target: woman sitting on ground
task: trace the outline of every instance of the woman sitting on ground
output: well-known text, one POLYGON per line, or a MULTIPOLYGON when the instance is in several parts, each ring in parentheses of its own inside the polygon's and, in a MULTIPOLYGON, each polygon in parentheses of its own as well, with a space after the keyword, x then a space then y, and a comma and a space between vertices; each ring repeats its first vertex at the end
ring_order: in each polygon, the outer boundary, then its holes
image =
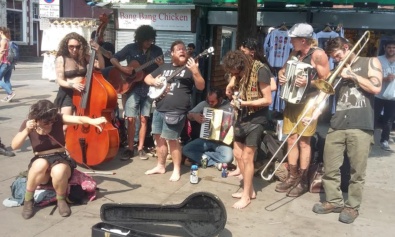
POLYGON ((63 131, 63 125, 82 124, 89 124, 94 126, 101 130, 101 124, 106 123, 106 119, 102 117, 94 119, 88 117, 59 114, 57 106, 48 100, 40 100, 31 106, 27 119, 22 124, 19 131, 12 141, 11 146, 14 150, 21 147, 27 137, 29 137, 34 155, 28 167, 29 168, 23 209, 22 214, 23 218, 28 219, 34 215, 33 198, 34 192, 38 185, 45 184, 51 182, 56 193, 57 203, 60 215, 66 217, 70 215, 71 211, 65 199, 68 186, 68 181, 72 174, 73 170, 76 166, 74 161, 68 157, 65 151, 65 137, 63 131))

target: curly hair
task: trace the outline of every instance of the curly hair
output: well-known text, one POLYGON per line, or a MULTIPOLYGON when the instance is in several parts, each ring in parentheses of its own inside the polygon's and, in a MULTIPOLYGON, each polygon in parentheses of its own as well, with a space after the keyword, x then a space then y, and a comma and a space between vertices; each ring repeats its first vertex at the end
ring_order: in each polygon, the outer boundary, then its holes
POLYGON ((269 68, 272 73, 274 73, 274 70, 263 53, 262 49, 260 48, 258 40, 254 38, 247 38, 246 40, 242 42, 241 46, 255 51, 254 58, 256 60, 258 60, 264 64, 266 64, 269 68))
POLYGON ((140 44, 147 40, 153 40, 155 43, 156 36, 156 32, 152 26, 148 25, 141 25, 136 29, 134 37, 134 41, 139 44, 140 44))
POLYGON ((85 57, 89 50, 89 47, 87 42, 85 38, 77 33, 75 32, 71 32, 64 37, 59 44, 58 50, 56 56, 56 57, 61 56, 69 56, 68 44, 71 39, 77 40, 80 44, 81 48, 78 53, 78 57, 77 61, 82 65, 86 65, 87 63, 85 57))
POLYGON ((253 63, 253 59, 248 55, 246 55, 243 51, 239 50, 234 50, 236 51, 229 51, 225 56, 223 60, 223 67, 225 71, 229 73, 232 70, 239 70, 243 77, 248 77, 253 63))
POLYGON ((329 55, 337 50, 342 49, 344 45, 348 45, 350 49, 351 47, 352 49, 352 45, 347 39, 340 37, 336 37, 331 39, 330 38, 327 42, 326 40, 324 51, 325 49, 326 54, 328 54, 329 55))
POLYGON ((55 104, 48 100, 40 100, 33 104, 30 108, 30 110, 28 115, 28 119, 39 120, 41 120, 45 122, 52 122, 56 121, 56 118, 58 114, 58 109, 55 104))

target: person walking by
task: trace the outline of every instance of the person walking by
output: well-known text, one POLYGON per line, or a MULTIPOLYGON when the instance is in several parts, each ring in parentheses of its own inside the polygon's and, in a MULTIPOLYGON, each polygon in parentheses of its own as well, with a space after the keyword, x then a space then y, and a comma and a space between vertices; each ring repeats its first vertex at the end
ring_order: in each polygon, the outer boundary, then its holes
POLYGON ((238 90, 238 95, 233 96, 232 104, 237 112, 237 118, 234 127, 234 134, 233 153, 239 167, 243 180, 243 191, 232 194, 232 197, 240 199, 233 206, 233 208, 240 209, 244 208, 249 205, 252 199, 255 199, 256 195, 253 186, 254 162, 254 155, 262 139, 264 127, 267 121, 266 116, 268 112, 268 107, 272 102, 270 83, 271 73, 269 68, 258 60, 254 60, 243 52, 239 50, 227 52, 223 60, 223 66, 226 72, 232 74, 235 78, 234 83, 230 89, 234 92, 238 90))
POLYGON ((28 173, 22 215, 24 219, 29 219, 35 215, 33 194, 38 185, 43 184, 52 183, 55 191, 59 213, 62 217, 66 217, 71 214, 71 210, 66 201, 66 197, 68 186, 68 182, 76 165, 74 161, 66 154, 65 148, 65 136, 63 132, 63 124, 87 124, 95 126, 98 130, 102 130, 101 125, 107 122, 103 116, 95 119, 84 116, 76 116, 59 113, 57 106, 48 100, 39 100, 30 107, 28 118, 22 122, 19 131, 12 140, 11 147, 15 149, 21 148, 26 139, 29 138, 34 155, 28 166, 28 173))
MULTIPOLYGON (((84 37, 75 32, 71 32, 64 37, 61 41, 56 56, 56 69, 57 81, 59 85, 59 89, 54 103, 57 105, 62 114, 73 115, 73 96, 74 90, 81 92, 85 89, 85 84, 82 82, 86 75, 90 58, 89 50, 89 46, 84 37)), ((97 44, 93 47, 96 52, 99 68, 104 68, 104 59, 97 44)), ((64 132, 67 128, 67 125, 64 126, 64 132)))
POLYGON ((181 162, 182 152, 179 140, 180 135, 185 124, 186 115, 190 108, 190 101, 193 85, 198 90, 203 90, 205 86, 205 82, 199 70, 197 62, 192 58, 188 57, 185 45, 182 41, 178 40, 172 43, 171 48, 171 63, 165 63, 152 73, 147 75, 144 80, 148 85, 157 87, 162 85, 160 76, 167 77, 169 85, 167 92, 162 99, 158 100, 153 114, 152 127, 152 132, 156 145, 156 151, 158 155, 158 161, 156 166, 144 173, 148 175, 157 174, 164 174, 166 171, 166 159, 168 152, 167 142, 169 144, 170 152, 173 163, 173 172, 169 180, 172 181, 178 181, 180 177, 181 162), (177 75, 172 74, 177 70, 181 70, 177 75))
POLYGON ((14 68, 14 64, 7 59, 8 56, 10 52, 9 50, 10 44, 10 31, 8 28, 4 27, 0 27, 0 87, 1 87, 5 90, 7 94, 6 97, 1 100, 3 102, 11 102, 12 99, 16 96, 15 92, 13 92, 11 83, 10 81, 12 73, 12 69, 14 68))
MULTIPOLYGON (((221 141, 213 140, 209 140, 201 138, 197 138, 183 146, 182 151, 183 155, 190 159, 194 163, 201 165, 201 159, 203 154, 208 155, 207 166, 215 166, 219 169, 221 169, 223 163, 230 163, 233 159, 233 150, 231 146, 226 144, 221 141)), ((229 101, 225 100, 223 92, 221 89, 214 88, 210 88, 206 100, 201 102, 188 112, 187 118, 191 121, 194 121, 201 125, 205 120, 203 112, 206 107, 233 113, 232 109, 230 105, 229 101)))
MULTIPOLYGON (((151 113, 152 101, 147 95, 149 87, 142 81, 135 83, 134 88, 127 92, 123 98, 124 102, 124 111, 127 124, 127 138, 128 148, 122 153, 121 160, 126 161, 135 156, 134 145, 134 139, 136 131, 136 119, 139 115, 140 125, 140 129, 138 133, 138 140, 137 153, 140 159, 149 159, 143 148, 148 124, 148 118, 151 113)), ((154 44, 156 37, 156 32, 152 26, 146 25, 142 25, 135 30, 134 43, 129 44, 111 57, 111 62, 115 68, 128 75, 132 75, 134 71, 134 67, 123 66, 119 63, 122 61, 127 60, 128 66, 132 61, 136 61, 141 65, 151 60, 155 59, 155 63, 147 67, 143 71, 146 75, 158 68, 158 66, 163 64, 163 59, 159 56, 163 55, 162 49, 154 44)))
MULTIPOLYGON (((284 193, 288 196, 293 197, 298 197, 308 191, 308 183, 307 172, 310 164, 311 154, 311 149, 310 142, 311 138, 315 133, 317 121, 312 122, 302 135, 302 131, 306 128, 302 122, 295 128, 293 134, 290 133, 301 118, 305 110, 309 108, 308 104, 318 92, 314 85, 315 80, 325 80, 330 73, 328 57, 322 49, 314 46, 315 42, 313 38, 313 29, 311 25, 304 23, 297 23, 290 29, 289 34, 293 48, 289 58, 296 57, 301 62, 309 64, 315 69, 318 78, 308 78, 305 76, 297 76, 295 83, 296 87, 302 88, 305 87, 305 97, 299 104, 286 103, 284 111, 283 134, 290 134, 287 140, 287 145, 288 149, 293 147, 288 156, 289 172, 286 180, 276 185, 275 191, 284 193), (296 141, 297 145, 293 146, 296 141)), ((285 77, 286 63, 278 74, 279 84, 284 85, 288 79, 285 77)), ((306 111, 307 115, 311 115, 312 111, 306 111)))
MULTIPOLYGON (((394 83, 395 75, 395 40, 384 43, 385 54, 377 57, 382 65, 383 75, 383 82, 381 92, 375 96, 374 108, 375 114, 375 124, 377 125, 382 111, 383 111, 382 130, 380 140, 380 144, 381 148, 387 151, 391 151, 389 144, 389 137, 395 117, 395 98, 390 99, 383 96, 383 94, 387 88, 390 83, 394 83)), ((391 93, 394 94, 395 92, 391 93)))
MULTIPOLYGON (((315 204, 312 211, 318 214, 339 213, 339 221, 348 224, 353 223, 359 214, 365 180, 367 164, 367 160, 374 141, 373 135, 374 131, 374 95, 380 93, 382 85, 382 70, 380 62, 377 58, 361 57, 351 51, 352 45, 345 38, 337 37, 327 41, 325 48, 325 52, 338 62, 344 61, 347 56, 350 55, 348 63, 354 62, 352 65, 346 64, 340 74, 342 80, 336 90, 336 95, 337 101, 335 114, 332 116, 329 129, 326 137, 323 157, 324 165, 323 186, 325 190, 325 197, 324 202, 315 204), (350 173, 351 177, 348 187, 348 197, 345 201, 340 187, 341 183, 340 167, 342 166, 345 151, 350 161, 350 173)), ((320 105, 314 112, 312 118, 315 121, 320 114, 321 110, 320 105)), ((305 118, 304 123, 309 121, 311 118, 305 118)))

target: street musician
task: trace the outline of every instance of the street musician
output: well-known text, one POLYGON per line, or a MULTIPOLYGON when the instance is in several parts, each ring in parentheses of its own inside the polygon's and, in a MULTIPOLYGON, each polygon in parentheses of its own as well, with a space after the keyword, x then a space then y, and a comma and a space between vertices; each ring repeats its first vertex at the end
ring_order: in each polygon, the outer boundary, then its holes
MULTIPOLYGON (((327 41, 325 48, 325 52, 332 57, 335 61, 340 62, 339 67, 344 64, 346 65, 340 68, 340 75, 342 79, 336 89, 336 96, 337 100, 335 113, 332 117, 330 123, 330 127, 326 137, 323 157, 324 161, 324 175, 322 179, 325 192, 326 200, 322 203, 318 203, 314 205, 313 210, 317 214, 340 213, 339 218, 340 222, 348 224, 353 223, 359 214, 359 210, 362 199, 363 188, 365 181, 367 162, 368 155, 374 142, 374 95, 380 93, 382 85, 382 68, 379 60, 375 57, 358 57, 359 53, 355 54, 355 45, 350 51, 351 45, 347 40, 341 37, 337 37, 327 41), (350 171, 351 177, 348 188, 348 199, 344 201, 340 185, 340 167, 343 163, 344 157, 344 152, 346 152, 350 161, 350 171)), ((322 110, 319 105, 314 112, 312 118, 305 117, 302 122, 307 123, 312 119, 316 120, 322 110)), ((368 30, 364 35, 369 34, 368 30)), ((332 80, 332 75, 328 82, 332 80)))
MULTIPOLYGON (((311 154, 310 139, 315 132, 317 124, 316 121, 312 122, 306 130, 302 133, 305 127, 304 123, 298 123, 308 106, 307 102, 319 92, 314 86, 314 81, 309 81, 305 75, 301 75, 295 78, 295 87, 303 87, 307 86, 305 93, 308 93, 299 104, 286 103, 284 111, 283 134, 288 134, 287 145, 288 149, 292 148, 288 156, 289 172, 287 179, 283 182, 278 184, 275 189, 278 192, 284 192, 288 196, 293 197, 297 197, 308 191, 307 171, 310 163, 311 154), (295 142, 299 143, 293 146, 295 142), (292 130, 294 134, 290 134, 292 130)), ((293 50, 290 55, 290 59, 295 57, 301 62, 310 64, 316 71, 318 81, 326 79, 330 71, 328 57, 322 49, 314 46, 315 44, 313 37, 313 29, 311 25, 304 23, 297 23, 290 29, 289 34, 293 46, 293 50)), ((278 72, 278 78, 281 85, 284 85, 287 81, 285 74, 287 64, 278 72)), ((307 112, 308 117, 311 113, 307 112)))
POLYGON ((234 128, 234 145, 233 154, 236 159, 243 177, 243 192, 235 193, 231 195, 235 198, 241 198, 232 206, 237 209, 241 209, 247 206, 256 196, 252 183, 254 170, 253 158, 263 133, 263 126, 266 122, 266 115, 268 110, 268 106, 272 103, 270 84, 271 76, 270 69, 265 65, 239 50, 228 52, 223 60, 223 65, 226 72, 231 74, 232 78, 227 87, 227 91, 231 91, 238 87, 238 95, 233 97, 231 104, 239 111, 234 128))

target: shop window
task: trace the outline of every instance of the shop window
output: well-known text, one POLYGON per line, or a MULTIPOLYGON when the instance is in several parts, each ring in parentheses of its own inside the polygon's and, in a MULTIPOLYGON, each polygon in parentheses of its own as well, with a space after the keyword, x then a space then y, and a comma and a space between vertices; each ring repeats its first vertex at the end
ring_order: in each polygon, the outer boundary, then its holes
POLYGON ((235 49, 236 33, 236 28, 224 27, 222 28, 221 43, 221 63, 224 56, 225 56, 227 52, 235 49))
POLYGON ((7 10, 7 26, 10 30, 11 32, 11 36, 13 41, 23 41, 23 21, 22 12, 16 11, 7 10))
POLYGON ((33 5, 33 18, 35 19, 39 19, 39 4, 35 3, 33 5))
POLYGON ((25 1, 17 0, 7 0, 7 8, 13 9, 17 9, 22 10, 24 2, 25 1))

